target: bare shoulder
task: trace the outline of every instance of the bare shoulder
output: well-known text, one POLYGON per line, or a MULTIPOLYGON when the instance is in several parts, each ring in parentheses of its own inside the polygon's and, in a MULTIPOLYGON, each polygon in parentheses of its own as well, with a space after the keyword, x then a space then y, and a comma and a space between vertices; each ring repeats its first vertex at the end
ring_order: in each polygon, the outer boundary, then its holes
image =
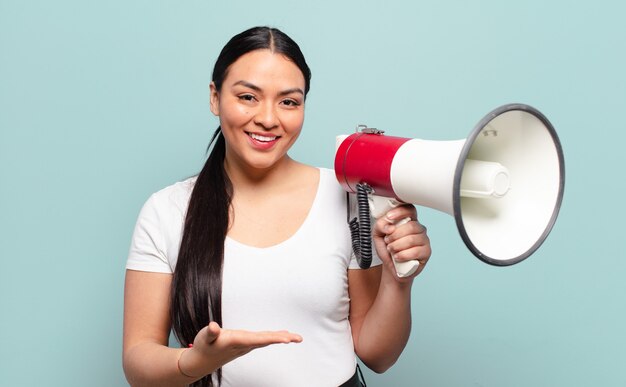
POLYGON ((298 162, 295 162, 294 167, 294 169, 297 173, 312 179, 317 179, 319 176, 320 171, 319 168, 298 162))
POLYGON ((311 190, 316 191, 320 178, 320 169, 303 163, 296 162, 293 166, 291 173, 293 183, 302 188, 313 189, 311 190))

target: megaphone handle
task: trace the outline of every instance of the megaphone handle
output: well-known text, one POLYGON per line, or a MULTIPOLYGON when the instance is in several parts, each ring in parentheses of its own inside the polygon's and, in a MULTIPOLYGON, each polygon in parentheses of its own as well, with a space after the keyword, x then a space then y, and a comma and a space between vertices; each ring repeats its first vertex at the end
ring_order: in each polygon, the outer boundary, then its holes
MULTIPOLYGON (((414 260, 399 262, 393 259, 394 264, 398 277, 407 277, 413 274, 417 270, 419 266, 419 260, 414 260)), ((396 226, 399 226, 408 222, 412 219, 409 218, 405 218, 393 224, 396 226)))
MULTIPOLYGON (((383 197, 375 195, 369 195, 368 200, 369 198, 370 211, 375 218, 379 218, 385 215, 389 211, 403 203, 391 198, 383 197)), ((412 275, 419 268, 419 261, 415 260, 399 262, 393 259, 393 261, 398 277, 404 278, 412 275)), ((410 221, 410 218, 404 218, 392 224, 395 226, 400 226, 410 221)))

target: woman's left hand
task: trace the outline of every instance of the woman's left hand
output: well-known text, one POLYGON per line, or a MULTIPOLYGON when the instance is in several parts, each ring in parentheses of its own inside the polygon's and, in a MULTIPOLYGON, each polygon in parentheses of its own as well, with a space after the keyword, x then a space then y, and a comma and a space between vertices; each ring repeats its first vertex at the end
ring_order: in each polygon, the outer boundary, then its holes
POLYGON ((407 204, 392 209, 387 214, 376 221, 373 232, 374 245, 379 256, 383 262, 384 270, 391 272, 394 278, 400 282, 411 282, 424 268, 431 255, 431 250, 430 241, 427 235, 426 229, 417 219, 417 213, 414 206, 407 204), (394 266, 393 259, 399 262, 403 262, 413 260, 419 261, 419 266, 415 272, 411 275, 406 277, 399 277, 394 266), (411 218, 409 222, 395 226, 394 224, 405 218, 411 218))

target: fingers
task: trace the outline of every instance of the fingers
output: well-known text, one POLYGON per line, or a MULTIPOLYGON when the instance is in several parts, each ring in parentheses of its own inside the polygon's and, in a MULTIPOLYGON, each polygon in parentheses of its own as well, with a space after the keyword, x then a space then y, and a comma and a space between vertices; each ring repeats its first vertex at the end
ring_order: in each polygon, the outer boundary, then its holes
POLYGON ((302 342, 302 336, 286 331, 265 331, 257 332, 241 330, 228 330, 222 329, 221 345, 242 348, 248 348, 252 349, 267 346, 273 344, 278 344, 297 343, 302 342))
POLYGON ((431 254, 430 247, 426 245, 427 246, 418 246, 400 250, 397 252, 390 251, 391 256, 395 261, 402 262, 414 260, 418 260, 422 266, 426 264, 431 254))
POLYGON ((428 259, 431 254, 430 241, 424 226, 416 222, 410 222, 396 229, 392 234, 387 235, 384 239, 386 244, 387 250, 393 258, 399 261, 403 261, 415 259, 428 259))
POLYGON ((422 245, 428 243, 427 230, 425 226, 416 221, 411 221, 400 225, 387 225, 384 229, 386 231, 384 238, 385 243, 389 244, 404 239, 406 243, 414 242, 417 245, 422 245))
POLYGON ((377 220, 374 225, 374 234, 380 236, 388 234, 392 232, 403 224, 408 220, 417 220, 417 213, 414 206, 407 204, 395 208, 386 213, 385 215, 377 220))
POLYGON ((280 344, 297 343, 302 342, 302 337, 299 335, 285 331, 268 331, 266 332, 246 332, 247 336, 245 340, 247 344, 258 348, 274 344, 280 344))
POLYGON ((216 342, 221 351, 227 351, 233 353, 235 357, 241 356, 253 350, 273 345, 280 344, 299 343, 303 339, 298 335, 284 331, 277 331, 255 332, 239 330, 223 330, 223 334, 220 342, 216 342))
POLYGON ((235 330, 223 329, 216 322, 212 321, 208 325, 204 330, 206 330, 206 341, 210 344, 218 341, 225 342, 229 344, 240 345, 252 345, 265 344, 280 343, 301 342, 303 338, 299 335, 285 330, 277 331, 262 331, 258 332, 242 330, 235 330))
POLYGON ((258 342, 271 344, 276 343, 281 343, 302 342, 302 336, 286 331, 266 331, 264 332, 248 332, 252 335, 253 339, 258 341, 258 342))
POLYGON ((420 263, 415 273, 409 276, 411 278, 419 274, 423 269, 432 253, 426 227, 417 221, 417 214, 413 206, 400 206, 390 211, 383 217, 377 220, 375 227, 375 231, 378 237, 382 237, 386 251, 393 260, 397 263, 401 263, 416 260, 420 263))
POLYGON ((393 209, 388 212, 382 219, 387 219, 391 223, 395 223, 402 219, 406 218, 410 218, 412 220, 417 220, 417 213, 416 209, 413 205, 409 204, 404 204, 393 209))

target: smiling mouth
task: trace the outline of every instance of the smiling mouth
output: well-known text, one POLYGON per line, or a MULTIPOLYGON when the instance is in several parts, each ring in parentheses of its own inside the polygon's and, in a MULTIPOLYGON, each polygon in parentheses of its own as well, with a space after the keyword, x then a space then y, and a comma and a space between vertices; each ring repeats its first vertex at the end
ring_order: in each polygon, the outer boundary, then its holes
POLYGON ((267 136, 259 135, 254 133, 246 132, 247 135, 253 139, 260 142, 271 142, 276 140, 281 136, 267 136))

